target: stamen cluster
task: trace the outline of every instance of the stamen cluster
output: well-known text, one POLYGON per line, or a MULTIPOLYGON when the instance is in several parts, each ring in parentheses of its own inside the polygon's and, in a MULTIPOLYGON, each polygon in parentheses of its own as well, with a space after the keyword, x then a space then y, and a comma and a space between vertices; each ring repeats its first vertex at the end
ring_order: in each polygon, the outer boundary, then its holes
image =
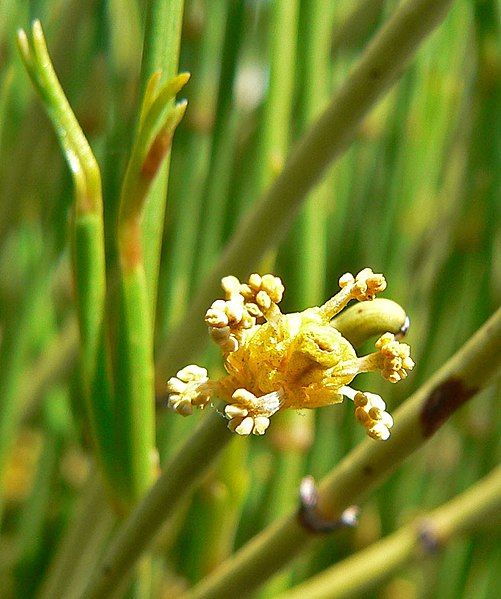
POLYGON ((385 278, 366 267, 355 276, 348 272, 339 279, 340 291, 322 306, 310 308, 299 313, 283 314, 278 306, 283 297, 284 287, 280 279, 270 274, 262 275, 252 274, 245 284, 232 275, 222 279, 224 299, 215 300, 206 313, 205 320, 212 338, 221 348, 227 375, 218 380, 209 380, 205 369, 192 365, 181 370, 168 383, 169 407, 184 415, 192 414, 193 406, 205 406, 213 395, 227 402, 223 413, 229 421, 228 428, 240 435, 264 434, 270 423, 270 416, 282 409, 314 408, 341 402, 344 395, 354 401, 356 418, 362 423, 372 438, 386 440, 393 422, 383 400, 375 394, 360 392, 347 386, 359 372, 378 370, 384 378, 394 383, 402 380, 413 367, 409 346, 398 341, 392 333, 384 333, 376 343, 376 352, 358 358, 353 346, 332 326, 331 321, 352 300, 369 301, 386 288, 385 278))
POLYGON ((178 371, 176 377, 171 377, 167 383, 167 389, 169 393, 168 407, 185 416, 193 413, 193 406, 203 406, 208 403, 211 395, 210 387, 206 386, 209 381, 208 373, 206 369, 195 365, 189 365, 178 371))

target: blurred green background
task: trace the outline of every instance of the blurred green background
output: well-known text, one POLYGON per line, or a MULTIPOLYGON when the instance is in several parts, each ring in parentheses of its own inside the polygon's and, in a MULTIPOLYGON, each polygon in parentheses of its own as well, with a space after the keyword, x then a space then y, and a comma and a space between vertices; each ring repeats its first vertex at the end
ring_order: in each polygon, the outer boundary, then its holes
MULTIPOLYGON (((116 265, 114 236, 121 182, 132 139, 138 98, 145 6, 143 1, 2 0, 0 14, 0 392, 15 398, 6 409, 0 396, 1 495, 0 586, 3 596, 30 597, 37 592, 81 497, 86 495, 93 465, 82 417, 81 396, 74 370, 77 333, 68 238, 73 198, 72 182, 55 137, 19 59, 15 44, 15 31, 40 17, 60 82, 95 153, 102 172, 108 271, 116 265)), ((293 311, 320 303, 335 293, 339 275, 369 266, 387 277, 387 296, 404 306, 412 322, 407 338, 417 366, 405 382, 394 387, 368 374, 369 384, 394 409, 457 350, 498 306, 501 292, 500 181, 501 168, 499 16, 501 4, 495 0, 456 0, 444 23, 427 39, 402 77, 364 121, 353 143, 311 193, 288 235, 255 268, 276 273, 285 282, 284 310, 293 311)), ((241 219, 280 170, 291 147, 321 111, 398 2, 388 0, 324 2, 222 1, 186 0, 178 70, 193 74, 182 94, 190 102, 173 144, 159 280, 155 334, 157 352, 183 316, 191 298, 241 219)), ((266 437, 231 444, 188 500, 158 546, 154 596, 169 597, 200 578, 273 519, 295 505, 300 477, 308 472, 320 478, 365 436, 348 406, 338 405, 298 416, 287 414, 266 437)), ((500 462, 499 383, 484 390, 364 503, 357 530, 342 534, 296 562, 262 592, 266 597, 323 569, 466 489, 500 462)), ((400 599, 420 597, 493 599, 501 595, 501 549, 499 528, 452 543, 443 553, 398 572, 369 596, 400 599)), ((163 461, 201 418, 182 419, 157 407, 159 449, 163 461)), ((95 523, 101 534, 93 546, 102 548, 113 524, 104 518, 95 523)), ((209 350, 203 360, 215 374, 221 366, 216 351, 209 350)))

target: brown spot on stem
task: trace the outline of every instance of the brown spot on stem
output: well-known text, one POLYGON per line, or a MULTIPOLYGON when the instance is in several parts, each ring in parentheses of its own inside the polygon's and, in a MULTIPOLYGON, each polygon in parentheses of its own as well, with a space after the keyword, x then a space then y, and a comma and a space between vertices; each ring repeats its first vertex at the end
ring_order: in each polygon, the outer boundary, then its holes
POLYGON ((365 476, 370 476, 374 473, 374 469, 371 465, 367 464, 362 467, 362 471, 365 476))
POLYGON ((420 416, 423 434, 425 438, 429 437, 435 433, 442 425, 454 412, 477 392, 478 388, 468 388, 460 378, 452 378, 445 381, 431 391, 423 406, 420 416))
POLYGON ((77 195, 76 208, 77 215, 80 216, 94 213, 98 211, 98 207, 96 201, 87 194, 83 194, 81 195, 77 195))
POLYGON ((172 135, 166 131, 162 131, 154 140, 141 167, 141 173, 145 178, 153 179, 157 173, 164 158, 172 142, 172 135))
POLYGON ((140 223, 137 219, 133 218, 123 225, 120 237, 121 265, 126 271, 135 269, 142 261, 142 256, 141 233, 140 223))

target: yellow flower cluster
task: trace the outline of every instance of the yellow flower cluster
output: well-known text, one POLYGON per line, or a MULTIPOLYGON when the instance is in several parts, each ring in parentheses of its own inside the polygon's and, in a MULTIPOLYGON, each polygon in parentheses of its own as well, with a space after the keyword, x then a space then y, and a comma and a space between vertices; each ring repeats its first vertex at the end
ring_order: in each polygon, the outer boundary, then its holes
POLYGON ((224 399, 227 404, 224 411, 230 429, 240 435, 263 435, 269 425, 271 416, 279 410, 289 408, 298 409, 319 407, 341 402, 344 396, 354 400, 356 416, 373 439, 387 439, 393 422, 382 399, 377 395, 360 392, 347 386, 358 373, 373 370, 379 371, 385 379, 395 383, 404 378, 414 365, 408 345, 401 343, 390 333, 384 334, 376 343, 376 352, 359 358, 352 346, 329 322, 352 300, 369 301, 386 288, 384 276, 366 268, 355 276, 349 273, 339 279, 340 291, 322 306, 310 308, 299 313, 282 314, 278 306, 285 290, 280 279, 270 274, 263 275, 252 274, 246 283, 242 283, 231 275, 221 280, 225 298, 216 300, 204 316, 212 339, 220 346, 227 375, 218 380, 209 380, 206 370, 192 365, 180 371, 168 381, 169 407, 184 415, 191 414, 193 406, 205 406, 213 395, 224 399))

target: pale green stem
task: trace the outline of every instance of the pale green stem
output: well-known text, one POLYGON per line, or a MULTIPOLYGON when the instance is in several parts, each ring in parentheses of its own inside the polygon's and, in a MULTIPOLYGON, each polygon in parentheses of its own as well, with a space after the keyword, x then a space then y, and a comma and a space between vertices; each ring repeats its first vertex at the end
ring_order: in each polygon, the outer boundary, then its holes
POLYGON ((452 0, 408 0, 399 7, 368 48, 359 62, 324 112, 298 143, 281 173, 255 208, 248 213, 227 246, 219 262, 201 286, 181 325, 173 331, 160 353, 158 363, 158 390, 164 390, 166 376, 184 364, 193 347, 199 347, 204 336, 203 321, 199 317, 218 295, 219 279, 228 274, 245 275, 254 268, 269 249, 277 245, 291 224, 306 194, 320 178, 329 164, 346 149, 356 133, 362 119, 400 75, 419 45, 444 18, 452 0))
POLYGON ((111 511, 106 505, 106 498, 101 480, 94 473, 90 473, 84 494, 80 498, 77 508, 61 540, 53 560, 49 568, 39 594, 40 599, 52 599, 56 597, 62 597, 68 589, 68 583, 72 578, 75 571, 79 566, 82 553, 93 534, 96 527, 96 518, 100 519, 105 511, 111 519, 111 511))
POLYGON ((216 457, 232 438, 226 427, 226 420, 216 412, 211 412, 203 420, 194 433, 172 457, 161 476, 144 499, 124 523, 108 550, 100 566, 96 571, 83 597, 87 599, 108 598, 111 590, 116 588, 131 571, 132 567, 160 529, 161 525, 175 510, 185 495, 193 486, 212 460, 216 457))
POLYGON ((500 523, 499 512, 501 505, 501 467, 499 467, 468 490, 440 507, 425 515, 386 538, 351 556, 304 583, 280 595, 278 599, 298 599, 306 597, 310 599, 338 599, 350 597, 360 597, 386 580, 398 569, 410 562, 422 560, 445 546, 457 537, 470 534, 480 529, 493 527, 500 523))

